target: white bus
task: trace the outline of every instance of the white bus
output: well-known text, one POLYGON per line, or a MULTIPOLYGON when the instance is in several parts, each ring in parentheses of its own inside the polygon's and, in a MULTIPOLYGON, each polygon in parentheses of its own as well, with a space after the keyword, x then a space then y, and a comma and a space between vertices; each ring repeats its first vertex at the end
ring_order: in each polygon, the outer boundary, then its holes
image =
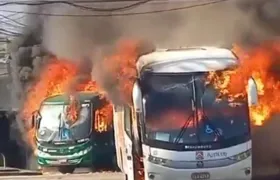
POLYGON ((252 145, 250 127, 249 106, 257 105, 258 100, 256 83, 252 78, 248 79, 246 100, 242 99, 231 100, 225 96, 217 101, 218 92, 211 83, 206 85, 206 78, 209 72, 223 71, 238 66, 238 60, 234 53, 227 49, 212 47, 197 47, 193 48, 161 50, 140 56, 137 63, 138 78, 134 85, 132 94, 133 106, 114 106, 114 119, 116 146, 118 165, 125 174, 127 180, 143 179, 148 180, 185 180, 189 179, 196 180, 250 180, 252 176, 252 164, 251 151, 252 145))

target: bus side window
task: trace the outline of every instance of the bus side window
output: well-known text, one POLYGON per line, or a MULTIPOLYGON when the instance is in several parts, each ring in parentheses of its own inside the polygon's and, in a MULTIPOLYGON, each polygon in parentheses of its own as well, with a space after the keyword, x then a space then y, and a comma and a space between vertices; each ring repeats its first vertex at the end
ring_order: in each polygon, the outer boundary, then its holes
POLYGON ((132 136, 132 126, 131 113, 131 109, 129 107, 125 107, 124 110, 124 122, 125 130, 127 134, 131 139, 132 136))

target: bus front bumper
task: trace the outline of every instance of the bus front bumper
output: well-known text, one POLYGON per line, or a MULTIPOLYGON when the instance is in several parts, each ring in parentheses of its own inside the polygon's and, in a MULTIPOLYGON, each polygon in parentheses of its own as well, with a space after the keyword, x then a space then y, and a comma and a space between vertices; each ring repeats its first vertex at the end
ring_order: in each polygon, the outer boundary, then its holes
POLYGON ((84 167, 91 166, 92 162, 92 153, 91 151, 86 154, 79 156, 58 156, 60 157, 55 156, 47 158, 48 157, 38 157, 38 164, 41 166, 45 167, 60 166, 73 165, 81 167, 84 167))
POLYGON ((155 164, 145 160, 145 179, 148 180, 198 180, 202 179, 213 180, 251 180, 252 178, 252 160, 251 156, 243 160, 231 165, 223 167, 198 169, 175 169, 155 164), (206 177, 204 173, 209 173, 210 176, 206 177))

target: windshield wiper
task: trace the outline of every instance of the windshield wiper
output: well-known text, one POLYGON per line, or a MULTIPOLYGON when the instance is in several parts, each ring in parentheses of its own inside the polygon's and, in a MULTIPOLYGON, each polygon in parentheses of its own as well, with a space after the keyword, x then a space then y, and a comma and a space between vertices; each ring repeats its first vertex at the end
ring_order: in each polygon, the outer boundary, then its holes
POLYGON ((54 131, 49 137, 46 142, 49 143, 53 142, 53 141, 55 138, 58 132, 56 131, 54 131))
POLYGON ((174 143, 177 144, 178 144, 183 135, 188 127, 191 121, 193 120, 194 114, 191 114, 185 122, 183 126, 182 126, 180 131, 176 138, 175 139, 174 143))
MULTIPOLYGON (((197 125, 198 123, 197 119, 198 115, 197 117, 196 102, 196 95, 195 90, 196 92, 195 80, 193 76, 192 75, 192 80, 191 80, 193 92, 192 90, 192 96, 191 100, 192 106, 192 113, 188 118, 182 127, 177 137, 176 138, 174 143, 178 144, 180 140, 187 129, 188 126, 192 119, 197 129, 197 125)), ((199 142, 199 135, 197 131, 198 140, 199 142)))
POLYGON ((223 135, 216 126, 213 125, 210 120, 206 114, 204 110, 204 105, 203 101, 205 93, 206 88, 204 85, 203 88, 201 87, 203 89, 202 91, 202 95, 200 101, 202 112, 202 116, 201 121, 206 121, 206 124, 210 126, 210 128, 214 134, 218 137, 222 139, 224 139, 224 136, 223 135))
POLYGON ((177 144, 178 144, 180 140, 184 134, 187 129, 189 125, 192 120, 194 121, 195 112, 194 101, 195 100, 191 99, 192 107, 192 112, 191 114, 187 119, 181 128, 180 132, 179 133, 175 139, 174 143, 177 144))

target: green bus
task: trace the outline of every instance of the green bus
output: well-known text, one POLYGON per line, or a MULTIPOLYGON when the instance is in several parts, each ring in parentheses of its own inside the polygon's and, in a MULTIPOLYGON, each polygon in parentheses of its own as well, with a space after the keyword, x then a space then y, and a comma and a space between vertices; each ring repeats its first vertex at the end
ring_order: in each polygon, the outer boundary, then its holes
POLYGON ((32 125, 36 133, 35 139, 36 143, 36 157, 38 165, 42 168, 51 167, 55 167, 62 173, 73 173, 76 167, 85 167, 93 169, 100 168, 106 166, 106 168, 116 168, 116 160, 114 139, 113 124, 109 131, 100 132, 96 131, 94 127, 95 119, 95 112, 104 106, 104 100, 96 93, 79 92, 75 97, 79 105, 78 117, 76 121, 71 124, 69 122, 67 116, 66 108, 69 107, 70 101, 69 97, 66 94, 49 97, 42 102, 40 108, 33 113, 32 120, 32 125), (101 163, 103 166, 100 167, 101 163))

